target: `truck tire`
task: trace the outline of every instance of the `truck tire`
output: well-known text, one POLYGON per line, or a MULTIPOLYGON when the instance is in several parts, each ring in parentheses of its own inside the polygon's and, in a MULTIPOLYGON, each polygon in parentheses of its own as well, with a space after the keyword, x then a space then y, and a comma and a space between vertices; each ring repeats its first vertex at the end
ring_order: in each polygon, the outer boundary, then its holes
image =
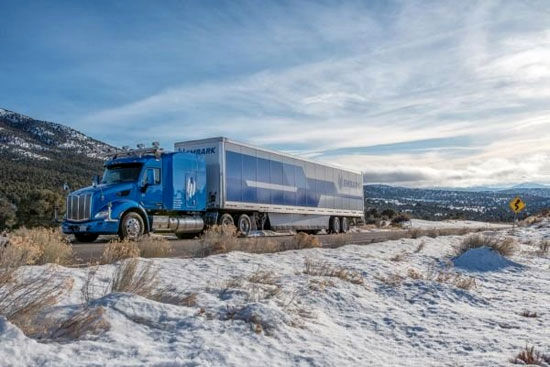
POLYGON ((330 218, 329 227, 329 232, 332 233, 339 233, 340 231, 340 221, 338 217, 332 217, 330 218))
POLYGON ((77 241, 79 242, 86 243, 90 243, 95 241, 99 236, 98 234, 90 233, 75 233, 74 235, 77 241))
POLYGON ((238 231, 244 235, 246 235, 245 236, 249 234, 251 230, 252 224, 250 217, 246 214, 241 214, 238 219, 237 226, 238 231))
POLYGON ((124 239, 133 240, 138 240, 143 236, 145 227, 142 217, 138 213, 134 212, 127 212, 122 219, 119 237, 124 240, 124 239))
POLYGON ((233 217, 228 213, 224 213, 220 218, 219 220, 219 224, 222 226, 233 226, 235 225, 233 217))
POLYGON ((344 217, 342 217, 340 223, 341 233, 347 233, 349 230, 349 222, 348 218, 344 217))

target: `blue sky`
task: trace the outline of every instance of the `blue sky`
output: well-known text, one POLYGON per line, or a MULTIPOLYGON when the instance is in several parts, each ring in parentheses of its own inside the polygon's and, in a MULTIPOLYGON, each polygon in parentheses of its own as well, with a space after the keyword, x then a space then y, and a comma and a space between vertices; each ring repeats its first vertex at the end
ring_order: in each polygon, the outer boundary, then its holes
POLYGON ((3 17, 0 23, 0 106, 41 119, 64 123, 94 137, 119 146, 158 140, 169 148, 176 141, 221 135, 365 171, 368 181, 414 186, 459 186, 504 184, 527 181, 550 183, 550 5, 549 1, 485 1, 272 1, 49 1, 3 1, 0 6, 3 17))

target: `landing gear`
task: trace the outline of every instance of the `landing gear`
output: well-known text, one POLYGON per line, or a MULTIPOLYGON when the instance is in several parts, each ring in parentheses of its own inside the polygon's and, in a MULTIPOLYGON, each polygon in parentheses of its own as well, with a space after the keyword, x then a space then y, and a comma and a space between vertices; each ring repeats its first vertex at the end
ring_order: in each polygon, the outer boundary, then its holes
POLYGON ((142 217, 138 213, 134 212, 128 212, 122 219, 121 226, 119 236, 121 239, 136 240, 140 239, 143 235, 145 231, 144 223, 142 217))
POLYGON ((90 243, 95 241, 99 236, 98 234, 88 233, 75 233, 74 235, 77 241, 79 242, 86 243, 90 243))

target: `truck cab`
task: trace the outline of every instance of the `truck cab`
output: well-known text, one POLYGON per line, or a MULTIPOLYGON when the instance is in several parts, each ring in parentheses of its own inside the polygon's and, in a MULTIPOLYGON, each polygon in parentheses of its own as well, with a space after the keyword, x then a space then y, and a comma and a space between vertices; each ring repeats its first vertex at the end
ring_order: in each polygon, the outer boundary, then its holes
POLYGON ((100 235, 118 235, 122 238, 135 239, 151 231, 171 231, 181 235, 201 232, 204 226, 202 217, 205 211, 206 196, 205 192, 206 174, 204 159, 197 155, 188 153, 167 153, 156 146, 150 149, 125 150, 117 153, 104 164, 104 171, 101 179, 96 179, 93 185, 70 193, 67 198, 67 211, 61 227, 65 234, 73 234, 80 242, 92 242, 100 235))

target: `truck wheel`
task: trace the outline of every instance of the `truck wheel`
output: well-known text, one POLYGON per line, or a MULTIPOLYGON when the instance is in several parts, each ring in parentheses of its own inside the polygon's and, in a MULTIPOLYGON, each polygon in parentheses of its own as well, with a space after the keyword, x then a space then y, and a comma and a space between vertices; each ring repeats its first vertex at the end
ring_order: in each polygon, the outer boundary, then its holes
POLYGON ((344 217, 342 217, 340 222, 341 232, 343 233, 347 233, 349 230, 349 222, 348 218, 344 217))
POLYGON ((93 242, 97 239, 99 235, 98 234, 88 233, 75 233, 74 235, 76 239, 78 242, 87 243, 93 242))
POLYGON ((245 214, 241 214, 238 219, 238 223, 237 228, 238 226, 238 231, 245 235, 245 236, 249 234, 250 230, 251 230, 252 224, 251 220, 249 216, 245 214))
POLYGON ((120 235, 119 235, 121 239, 138 240, 144 233, 144 225, 142 217, 138 213, 134 212, 128 212, 123 218, 121 224, 120 235))
POLYGON ((220 218, 219 220, 219 224, 223 226, 234 226, 234 221, 232 216, 228 213, 224 213, 220 218))
POLYGON ((330 226, 329 224, 330 233, 339 233, 340 231, 340 221, 338 217, 331 217, 330 220, 330 226))

